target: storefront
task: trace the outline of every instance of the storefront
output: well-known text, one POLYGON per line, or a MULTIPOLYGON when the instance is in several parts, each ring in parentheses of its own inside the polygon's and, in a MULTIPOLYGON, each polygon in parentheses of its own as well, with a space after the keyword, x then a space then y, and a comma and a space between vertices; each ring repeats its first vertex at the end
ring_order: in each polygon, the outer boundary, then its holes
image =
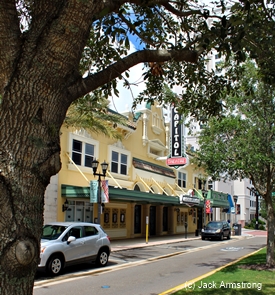
POLYGON ((209 190, 204 192, 201 190, 197 190, 199 191, 195 191, 195 195, 201 198, 202 204, 204 204, 202 210, 199 210, 198 217, 198 232, 202 229, 204 217, 205 219, 205 223, 206 223, 212 220, 227 220, 227 216, 225 212, 223 214, 224 208, 228 209, 230 206, 230 204, 228 200, 228 194, 211 190, 209 190), (214 214, 217 208, 218 209, 219 209, 220 214, 214 214))
MULTIPOLYGON (((190 233, 195 231, 197 227, 197 208, 202 206, 200 199, 195 197, 190 199, 183 197, 155 194, 133 190, 122 189, 113 187, 109 187, 109 203, 106 203, 101 218, 101 224, 106 232, 113 238, 126 238, 141 237, 145 236, 146 224, 146 217, 149 217, 149 235, 154 236, 178 234, 183 234, 186 230, 190 233)), ((64 200, 65 207, 64 216, 64 221, 83 221, 94 222, 97 217, 97 203, 93 204, 89 203, 90 192, 88 187, 81 187, 66 185, 61 185, 61 196, 64 200)))

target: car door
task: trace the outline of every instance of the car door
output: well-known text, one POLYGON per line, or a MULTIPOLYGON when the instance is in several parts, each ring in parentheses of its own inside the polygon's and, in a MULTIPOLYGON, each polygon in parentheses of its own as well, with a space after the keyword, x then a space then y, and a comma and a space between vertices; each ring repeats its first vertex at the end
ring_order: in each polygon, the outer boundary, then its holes
POLYGON ((227 222, 224 222, 223 225, 223 230, 224 236, 228 236, 229 234, 229 227, 227 222))
POLYGON ((100 234, 97 229, 93 226, 84 226, 85 242, 85 250, 86 256, 91 257, 95 257, 97 254, 101 244, 100 234))
POLYGON ((84 258, 86 254, 85 243, 85 237, 83 231, 83 227, 81 226, 75 226, 70 229, 66 235, 66 239, 67 241, 68 237, 72 236, 76 238, 76 240, 69 243, 66 242, 66 245, 64 251, 65 258, 67 262, 75 260, 83 259, 84 258))

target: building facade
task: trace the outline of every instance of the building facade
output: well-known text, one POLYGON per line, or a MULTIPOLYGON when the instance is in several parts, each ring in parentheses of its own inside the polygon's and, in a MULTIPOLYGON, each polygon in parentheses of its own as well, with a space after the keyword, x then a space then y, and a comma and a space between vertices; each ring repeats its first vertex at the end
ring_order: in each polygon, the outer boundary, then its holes
MULTIPOLYGON (((188 162, 184 166, 174 167, 167 166, 166 159, 170 152, 170 134, 169 125, 165 121, 162 108, 157 105, 148 105, 134 114, 130 112, 122 114, 128 118, 128 126, 118 126, 119 130, 124 137, 120 140, 112 139, 100 134, 90 133, 86 131, 63 127, 61 131, 61 155, 62 169, 52 180, 45 193, 45 223, 52 221, 79 221, 98 222, 99 211, 101 225, 112 239, 144 237, 147 229, 149 236, 192 233, 196 233, 202 228, 204 213, 204 198, 209 198, 214 206, 221 208, 228 207, 227 197, 215 202, 213 197, 214 193, 210 191, 204 196, 202 192, 202 181, 205 173, 188 162), (100 203, 91 203, 90 194, 91 181, 98 181, 99 176, 93 176, 92 162, 96 158, 100 163, 105 161, 109 164, 105 178, 108 182, 109 190, 109 202, 104 203, 104 210, 100 203)), ((207 220, 211 220, 211 212, 207 212, 207 220)), ((105 179, 101 176, 101 180, 105 179)))

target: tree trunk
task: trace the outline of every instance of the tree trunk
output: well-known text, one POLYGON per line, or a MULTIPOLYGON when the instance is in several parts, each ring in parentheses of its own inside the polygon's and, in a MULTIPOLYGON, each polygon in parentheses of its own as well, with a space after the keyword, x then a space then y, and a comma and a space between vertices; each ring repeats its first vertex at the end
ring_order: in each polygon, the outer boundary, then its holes
POLYGON ((274 255, 274 235, 275 225, 274 210, 272 204, 272 198, 271 196, 268 198, 266 198, 267 204, 267 247, 266 262, 268 267, 273 267, 275 266, 274 255))
POLYGON ((50 85, 45 85, 45 81, 40 79, 29 71, 13 79, 11 83, 4 93, 0 113, 1 134, 0 141, 0 205, 1 209, 0 222, 0 295, 16 295, 20 294, 31 295, 33 291, 34 276, 39 262, 41 229, 43 224, 44 198, 44 193, 52 175, 56 174, 60 169, 60 146, 59 131, 67 109, 66 98, 62 92, 57 93, 50 85))

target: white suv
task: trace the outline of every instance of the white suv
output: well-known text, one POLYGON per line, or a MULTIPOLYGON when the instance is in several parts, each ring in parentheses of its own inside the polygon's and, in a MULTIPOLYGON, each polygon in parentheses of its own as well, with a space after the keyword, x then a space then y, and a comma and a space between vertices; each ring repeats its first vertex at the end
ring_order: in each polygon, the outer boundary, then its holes
POLYGON ((87 262, 95 262, 99 266, 106 266, 111 252, 110 244, 110 240, 109 238, 100 225, 91 223, 77 222, 55 222, 44 225, 41 241, 40 263, 38 266, 38 270, 44 270, 53 275, 59 275, 63 268, 69 265, 87 262))

